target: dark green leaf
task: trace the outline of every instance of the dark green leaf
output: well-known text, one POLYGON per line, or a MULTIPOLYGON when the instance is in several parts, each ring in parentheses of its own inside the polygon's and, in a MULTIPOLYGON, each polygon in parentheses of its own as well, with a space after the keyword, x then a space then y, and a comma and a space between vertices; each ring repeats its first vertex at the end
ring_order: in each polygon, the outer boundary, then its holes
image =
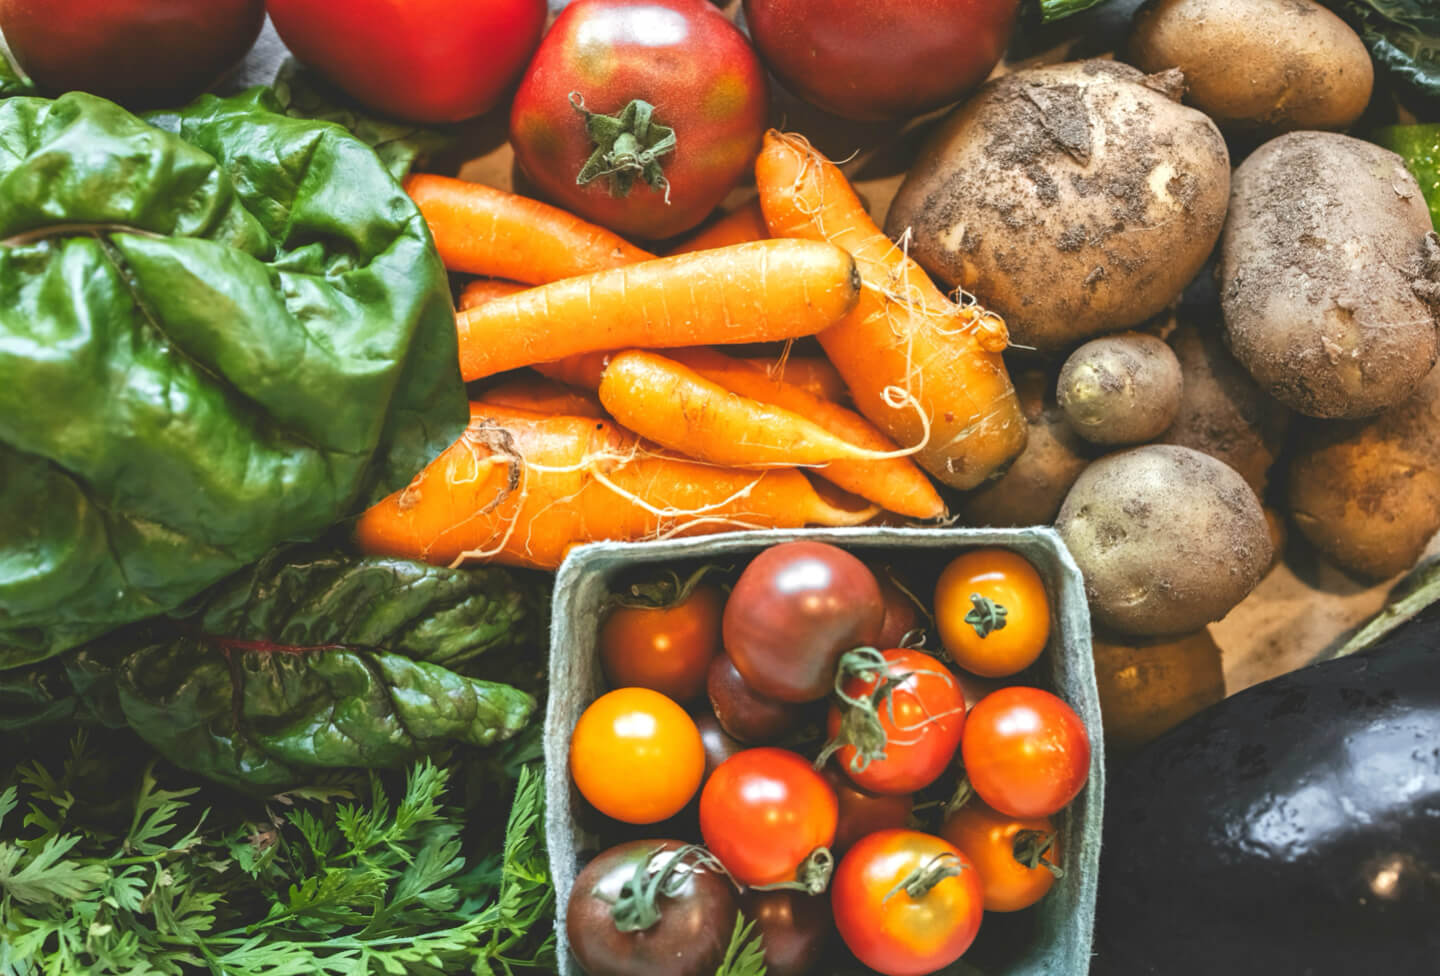
POLYGON ((204 96, 183 112, 142 121, 111 103, 85 94, 0 100, 0 472, 0 669, 42 659, 127 622, 163 613, 283 541, 315 537, 338 519, 401 485, 460 434, 466 415, 446 278, 419 212, 368 147, 336 125, 287 117, 262 89, 228 99, 204 96))
POLYGON ((1406 90, 1440 106, 1440 5, 1431 0, 1320 0, 1345 17, 1357 28, 1379 69, 1385 70, 1406 90))
POLYGON ((1045 23, 1053 22, 1085 11, 1101 4, 1106 0, 1038 0, 1042 18, 1045 23))

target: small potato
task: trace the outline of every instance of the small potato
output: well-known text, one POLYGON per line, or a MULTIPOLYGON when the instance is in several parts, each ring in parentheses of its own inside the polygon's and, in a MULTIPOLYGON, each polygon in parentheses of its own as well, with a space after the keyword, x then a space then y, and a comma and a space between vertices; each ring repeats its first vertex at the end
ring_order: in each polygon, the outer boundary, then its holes
POLYGON ((1235 171, 1229 219, 1222 238, 1216 272, 1229 349, 1263 389, 1298 412, 1321 418, 1355 418, 1373 415, 1410 397, 1437 360, 1437 329, 1440 325, 1440 244, 1418 184, 1398 155, 1367 142, 1334 133, 1294 132, 1265 143, 1235 171))
POLYGON ((1074 480, 1090 462, 1092 449, 1071 430, 1053 396, 1055 375, 1049 370, 1030 369, 1012 372, 1013 383, 1029 426, 1026 447, 1001 478, 965 495, 958 510, 965 525, 1012 527, 1051 524, 1074 480))
POLYGON ((1092 646, 1106 750, 1134 751, 1203 709, 1220 701, 1226 695, 1221 651, 1205 629, 1171 640, 1138 644, 1126 639, 1096 634, 1092 646))
POLYGON ((1186 102, 1206 113, 1226 132, 1272 135, 1299 129, 1345 129, 1355 122, 1370 101, 1374 77, 1370 55, 1360 37, 1332 12, 1311 0, 1149 0, 1135 15, 1128 60, 1147 73, 1179 68, 1187 80, 1186 102))
POLYGON ((910 231, 910 256, 952 287, 962 286, 1004 317, 1014 343, 1051 352, 1069 348, 1090 337, 1134 326, 1164 309, 1201 269, 1221 230, 1229 195, 1229 155, 1220 132, 1206 116, 1177 102, 1183 81, 1178 71, 1152 77, 1113 61, 1085 61, 1020 70, 988 83, 940 126, 907 176, 890 208, 885 231, 897 240, 910 231))
POLYGON ((1091 464, 1078 478, 1062 506, 1055 526, 1082 571, 1093 618, 1103 627, 1136 636, 1167 636, 1189 633, 1223 616, 1254 588, 1272 560, 1271 540, 1259 501, 1241 476, 1222 462, 1192 449, 1165 445, 1147 445, 1110 455, 1091 464))
POLYGON ((1218 314, 1205 318, 1184 314, 1167 340, 1177 356, 1184 380, 1178 415, 1160 440, 1165 443, 1193 448, 1223 461, 1242 475, 1258 496, 1264 498, 1270 470, 1284 445, 1292 412, 1263 391, 1225 348, 1218 314))
POLYGON ((1171 348, 1157 337, 1135 331, 1098 338, 1082 345, 1066 360, 1059 377, 1056 397, 1070 427, 1089 442, 1105 445, 1140 444, 1158 437, 1170 427, 1180 408, 1183 382, 1180 364, 1171 348))
POLYGON ((1340 568, 1367 579, 1384 579, 1411 568, 1440 527, 1440 370, 1432 371, 1413 398, 1367 422, 1308 422, 1300 431, 1288 476, 1288 506, 1295 526, 1316 548, 1340 568))

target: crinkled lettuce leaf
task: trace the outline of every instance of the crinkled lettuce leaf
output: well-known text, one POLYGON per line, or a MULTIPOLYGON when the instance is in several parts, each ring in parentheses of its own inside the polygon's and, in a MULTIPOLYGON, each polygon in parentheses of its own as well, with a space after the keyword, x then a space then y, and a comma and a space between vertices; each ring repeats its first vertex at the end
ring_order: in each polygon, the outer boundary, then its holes
POLYGON ((52 100, 24 97, 0 100, 0 512, 0 670, 40 660, 127 623, 168 611, 283 542, 315 538, 329 526, 402 485, 463 431, 467 413, 446 276, 419 212, 370 148, 335 124, 287 117, 265 89, 225 99, 205 95, 180 113, 141 119, 105 100, 78 92, 52 100))

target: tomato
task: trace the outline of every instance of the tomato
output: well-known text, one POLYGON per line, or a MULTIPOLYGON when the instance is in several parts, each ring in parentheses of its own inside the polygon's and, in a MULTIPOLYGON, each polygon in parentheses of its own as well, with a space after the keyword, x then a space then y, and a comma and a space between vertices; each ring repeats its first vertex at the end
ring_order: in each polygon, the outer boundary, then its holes
POLYGON ((952 102, 982 82, 1004 53, 1014 22, 1019 0, 881 0, 877 2, 836 4, 831 0, 744 0, 744 10, 749 31, 764 60, 786 87, 811 103, 840 116, 860 120, 884 120, 906 118, 952 102))
MULTIPOLYGON (((857 785, 871 792, 891 795, 912 793, 933 783, 950 764, 961 739, 965 718, 965 702, 960 685, 940 661, 918 650, 894 649, 882 652, 887 671, 872 678, 854 677, 845 682, 846 695, 867 702, 883 679, 889 688, 888 695, 870 714, 884 735, 883 758, 873 758, 867 763, 854 744, 842 746, 835 755, 839 766, 857 785)), ((842 734, 842 720, 855 706, 835 703, 829 711, 827 731, 832 741, 842 734)), ((861 716, 850 713, 852 723, 861 716)))
POLYGON ((978 873, 967 857, 944 839, 911 830, 890 830, 869 835, 854 846, 841 861, 830 890, 836 927, 851 952, 865 965, 887 976, 920 976, 938 971, 959 958, 972 945, 982 919, 982 890, 978 873))
POLYGON ((833 930, 828 899, 823 896, 787 890, 777 891, 750 891, 741 900, 741 909, 747 918, 753 921, 762 941, 767 976, 804 976, 825 962, 824 951, 833 930))
POLYGON ((1025 687, 1006 687, 989 694, 978 703, 967 718, 960 750, 966 773, 978 796, 996 810, 1014 817, 1044 817, 1058 812, 1079 793, 1088 778, 1091 750, 1087 732, 1081 719, 1064 701, 1047 691, 1025 687))
POLYGON ((923 632, 925 624, 921 609, 913 598, 908 594, 886 573, 876 573, 885 607, 881 630, 877 636, 875 646, 882 648, 892 648, 905 646, 905 639, 918 632, 923 632))
POLYGON ((698 696, 705 687, 707 668, 720 649, 720 625, 724 596, 718 587, 701 584, 682 596, 677 603, 667 607, 617 606, 602 624, 599 635, 599 656, 610 687, 648 687, 682 703, 698 696))
POLYGON ((718 10, 693 0, 575 0, 559 15, 541 44, 515 96, 510 119, 510 140, 523 172, 549 198, 574 213, 628 235, 650 239, 667 238, 698 225, 753 166, 765 126, 769 99, 763 70, 744 36, 718 10), (590 128, 609 130, 609 137, 592 138, 590 128), (586 112, 620 121, 597 123, 586 112), (582 175, 609 171, 580 185, 582 175), (671 131, 674 148, 665 149, 671 131))
POLYGON ((804 714, 805 707, 768 698, 753 691, 739 674, 728 655, 720 654, 711 662, 707 679, 707 693, 713 711, 721 726, 734 738, 750 744, 764 744, 775 740, 798 725, 804 714))
POLYGON ((723 958, 739 907, 732 885, 722 873, 706 865, 703 852, 680 841, 642 839, 621 844, 598 855, 577 875, 568 904, 566 926, 572 950, 587 976, 644 976, 663 973, 667 976, 712 976, 723 958), (653 923, 638 931, 621 930, 616 915, 628 915, 631 906, 621 902, 642 900, 646 885, 633 883, 638 879, 652 879, 668 870, 669 883, 660 883, 653 923))
POLYGON ((1044 584, 1035 568, 1020 555, 1006 549, 984 548, 965 553, 949 563, 936 584, 934 611, 941 642, 959 667, 985 677, 1004 677, 1017 673, 1036 661, 1050 638, 1050 609, 1044 584))
POLYGON ((1062 853, 1053 823, 1047 818, 1018 818, 1004 815, 974 798, 946 820, 940 831, 942 837, 964 853, 976 866, 981 880, 985 911, 1010 912, 1026 908, 1038 902, 1052 887, 1056 876, 1040 859, 1058 865, 1062 853))
POLYGON ((808 861, 820 848, 828 849, 835 839, 839 805, 834 791, 805 758, 787 750, 765 747, 743 751, 716 768, 701 793, 700 824, 705 844, 739 883, 754 886, 793 881, 817 882, 821 891, 826 876, 813 876, 808 861))
POLYGON ((572 735, 569 758, 571 774, 580 793, 601 813, 626 823, 645 824, 659 822, 681 811, 700 786, 705 766, 705 751, 694 721, 676 703, 657 692, 639 687, 614 690, 593 702, 580 717, 572 735))
POLYGON ((745 750, 746 746, 729 735, 720 724, 713 714, 706 713, 693 716, 696 726, 700 734, 705 754, 705 764, 703 781, 707 781, 716 768, 732 756, 745 750))
POLYGON ((547 12, 546 0, 344 0, 268 0, 268 12, 281 38, 299 60, 312 66, 339 88, 367 106, 396 117, 430 123, 453 122, 479 115, 494 107, 522 69, 540 39, 547 12))
POLYGON ((823 774, 836 793, 838 801, 838 824, 832 851, 838 857, 865 836, 883 830, 907 827, 914 805, 913 797, 906 795, 890 796, 870 793, 859 788, 832 762, 825 767, 823 774))
POLYGON ((837 663, 842 654, 859 646, 873 646, 884 620, 884 603, 876 577, 859 559, 834 546, 816 542, 791 542, 772 546, 753 558, 735 583, 723 615, 723 643, 736 669, 753 690, 766 697, 792 702, 812 701, 826 696, 833 688, 837 663))

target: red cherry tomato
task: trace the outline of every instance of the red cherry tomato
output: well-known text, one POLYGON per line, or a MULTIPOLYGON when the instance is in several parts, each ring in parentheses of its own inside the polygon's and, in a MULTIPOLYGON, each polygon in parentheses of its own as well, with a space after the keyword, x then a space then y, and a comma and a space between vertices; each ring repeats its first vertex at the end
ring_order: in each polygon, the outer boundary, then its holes
POLYGON ((496 105, 538 44, 547 13, 545 0, 491 0, 464 2, 447 0, 268 0, 268 11, 279 35, 295 55, 363 104, 393 116, 423 122, 452 122, 479 115, 496 105))
POLYGON ((524 173, 545 195, 572 212, 624 234, 650 239, 668 238, 700 223, 752 167, 763 135, 768 104, 765 75, 749 43, 729 20, 711 6, 691 0, 575 0, 560 14, 544 38, 515 96, 510 121, 510 140, 524 173), (625 109, 634 102, 640 115, 648 111, 648 127, 633 115, 625 128, 644 151, 663 149, 661 126, 674 132, 674 147, 655 155, 653 165, 625 168, 624 147, 592 137, 584 111, 625 120, 625 109), (614 171, 578 185, 582 172, 614 171))
MULTIPOLYGON (((874 713, 885 738, 884 757, 864 761, 853 744, 841 747, 835 755, 838 765, 857 785, 871 792, 890 795, 910 794, 929 785, 947 769, 960 743, 965 720, 965 702, 960 684, 941 662, 919 650, 893 649, 882 652, 888 669, 871 680, 856 676, 845 683, 845 691, 853 698, 869 701, 881 680, 899 682, 890 687, 888 700, 880 702, 874 713)), ((827 725, 831 739, 842 733, 842 720, 851 706, 832 704, 827 725)))
POLYGON ((971 946, 981 924, 983 898, 979 874, 966 856, 945 840, 912 830, 890 830, 870 835, 857 843, 841 861, 830 889, 836 926, 849 949, 863 964, 887 976, 920 976, 936 972, 954 962, 971 946))
POLYGON ((860 789, 832 762, 825 767, 823 774, 836 793, 839 807, 837 830, 832 849, 837 859, 863 837, 882 830, 906 828, 914 805, 913 797, 908 795, 890 796, 871 793, 860 789))
POLYGON ((803 874, 802 868, 816 851, 834 843, 839 809, 835 792, 807 760, 793 752, 767 747, 747 750, 732 757, 715 770, 706 783, 700 799, 700 825, 705 844, 739 883, 755 886, 794 881, 803 874))
POLYGON ((1062 852, 1053 823, 1047 818, 1018 818, 1004 815, 973 798, 945 821, 940 834, 969 857, 976 867, 981 879, 985 911, 1008 912, 1024 909, 1038 902, 1053 886, 1055 875, 1048 865, 1059 865, 1062 852))
POLYGON ((996 810, 1014 817, 1046 817, 1059 811, 1079 793, 1088 778, 1091 750, 1086 728, 1076 713, 1061 698, 1040 689, 1012 686, 992 692, 980 701, 968 716, 960 748, 967 776, 979 797, 996 810))
POLYGON ((620 606, 612 610, 601 627, 598 644, 602 667, 610 687, 641 687, 653 689, 681 703, 697 697, 705 688, 707 668, 720 647, 720 622, 725 598, 718 587, 701 584, 670 607, 620 606))

